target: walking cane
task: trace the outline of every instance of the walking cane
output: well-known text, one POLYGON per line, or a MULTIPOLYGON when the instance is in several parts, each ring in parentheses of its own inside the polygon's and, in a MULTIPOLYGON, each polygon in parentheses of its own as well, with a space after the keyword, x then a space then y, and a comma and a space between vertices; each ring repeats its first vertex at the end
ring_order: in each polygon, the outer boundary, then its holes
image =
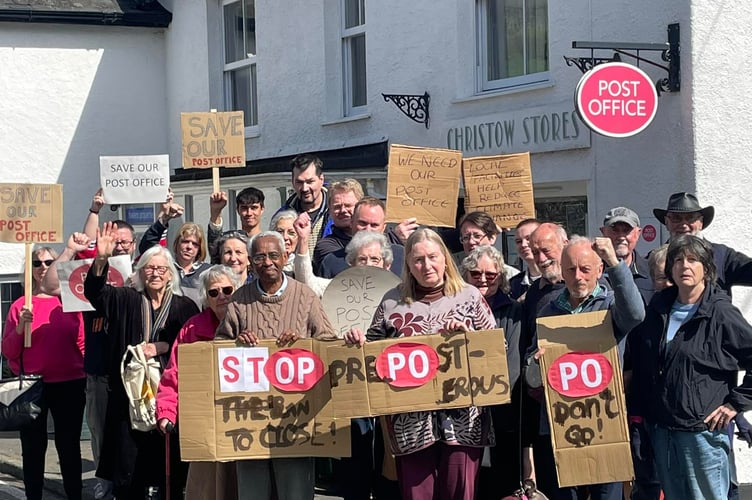
POLYGON ((165 490, 164 500, 170 500, 171 495, 170 472, 170 435, 174 429, 174 425, 172 423, 168 423, 165 428, 165 471, 166 475, 165 482, 165 490))

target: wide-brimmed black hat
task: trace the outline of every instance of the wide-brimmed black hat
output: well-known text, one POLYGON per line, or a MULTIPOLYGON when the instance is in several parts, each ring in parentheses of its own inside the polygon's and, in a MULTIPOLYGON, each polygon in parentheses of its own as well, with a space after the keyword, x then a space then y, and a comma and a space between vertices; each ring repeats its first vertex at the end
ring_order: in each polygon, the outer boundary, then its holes
POLYGON ((711 224, 714 217, 714 206, 701 207, 695 195, 684 192, 679 192, 671 195, 666 210, 657 208, 653 210, 654 215, 661 223, 665 224, 665 218, 668 212, 688 213, 693 212, 700 212, 703 217, 703 229, 711 224))

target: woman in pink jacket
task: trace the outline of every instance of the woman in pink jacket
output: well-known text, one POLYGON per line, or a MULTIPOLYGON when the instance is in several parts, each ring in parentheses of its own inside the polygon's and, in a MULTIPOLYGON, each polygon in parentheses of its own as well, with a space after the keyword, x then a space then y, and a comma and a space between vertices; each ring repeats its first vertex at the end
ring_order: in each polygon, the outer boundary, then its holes
POLYGON ((48 443, 47 428, 47 414, 51 412, 55 429, 55 440, 66 496, 74 500, 82 498, 82 473, 80 439, 85 402, 85 375, 83 367, 84 333, 82 317, 80 312, 63 313, 60 298, 42 292, 40 284, 57 255, 51 247, 39 247, 32 253, 32 309, 24 307, 24 297, 19 298, 11 306, 6 319, 2 342, 2 353, 8 360, 13 374, 19 374, 22 359, 24 373, 43 375, 43 396, 40 415, 35 421, 20 431, 23 459, 23 468, 26 499, 42 500, 46 452, 48 443), (32 337, 31 347, 23 348, 25 324, 30 324, 32 337))
MULTIPOLYGON (((225 316, 231 296, 240 285, 240 277, 230 268, 223 265, 214 265, 199 276, 199 289, 200 297, 205 309, 188 320, 180 331, 173 346, 169 362, 161 378, 157 398, 157 408, 156 413, 160 432, 167 433, 177 421, 178 411, 178 345, 200 341, 212 341, 218 326, 225 316)), ((189 469, 185 496, 186 500, 213 498, 220 500, 237 499, 235 463, 192 462, 189 469)))

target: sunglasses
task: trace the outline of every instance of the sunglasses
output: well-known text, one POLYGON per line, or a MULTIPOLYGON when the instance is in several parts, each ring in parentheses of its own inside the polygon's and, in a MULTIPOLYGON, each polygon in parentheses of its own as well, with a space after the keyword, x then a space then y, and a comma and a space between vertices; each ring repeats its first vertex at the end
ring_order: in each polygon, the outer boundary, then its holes
POLYGON ((220 290, 223 295, 228 296, 232 295, 234 291, 233 286, 226 286, 219 288, 214 288, 207 290, 207 294, 212 298, 215 298, 219 296, 220 290))
POLYGON ((472 270, 474 271, 469 271, 470 276, 474 279, 479 280, 484 276, 485 276, 486 281, 491 282, 495 280, 500 274, 496 272, 482 271, 472 270))
POLYGON ((43 263, 46 267, 50 267, 54 262, 54 259, 49 259, 45 260, 32 260, 32 266, 35 267, 40 267, 43 263))

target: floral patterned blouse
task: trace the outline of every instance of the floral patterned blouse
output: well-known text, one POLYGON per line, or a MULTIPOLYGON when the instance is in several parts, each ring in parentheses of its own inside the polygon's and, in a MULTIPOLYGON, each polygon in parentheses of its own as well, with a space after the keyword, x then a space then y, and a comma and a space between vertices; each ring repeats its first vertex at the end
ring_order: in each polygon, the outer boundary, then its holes
MULTIPOLYGON (((398 288, 394 288, 386 293, 375 313, 367 335, 368 341, 377 341, 381 339, 431 334, 445 328, 449 321, 454 320, 464 323, 471 331, 497 328, 493 313, 478 290, 471 286, 467 286, 454 296, 442 296, 430 302, 417 300, 410 304, 401 301, 398 288)), ((412 412, 396 414, 387 417, 388 431, 393 452, 397 455, 405 455, 426 448, 439 441, 449 445, 481 447, 495 444, 490 417, 486 409, 472 406, 465 408, 412 412)))

